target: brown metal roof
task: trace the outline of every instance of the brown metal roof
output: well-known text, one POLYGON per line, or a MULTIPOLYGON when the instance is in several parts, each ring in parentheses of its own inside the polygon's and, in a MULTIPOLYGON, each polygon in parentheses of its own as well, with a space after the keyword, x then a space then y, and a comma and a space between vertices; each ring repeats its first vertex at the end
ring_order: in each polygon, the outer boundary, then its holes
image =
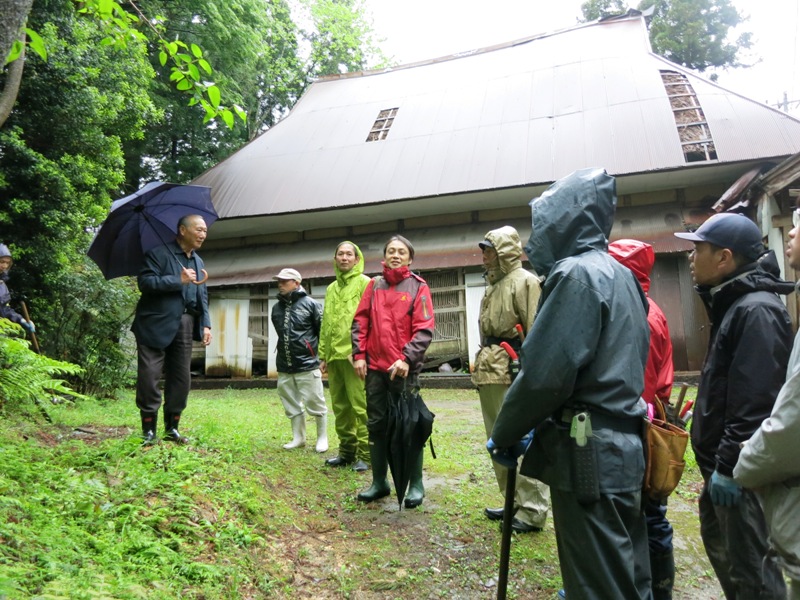
POLYGON ((231 218, 262 216, 303 216, 298 229, 308 229, 308 212, 331 211, 326 217, 332 224, 348 217, 346 210, 358 207, 360 220, 374 218, 393 203, 414 200, 416 211, 433 202, 438 213, 485 208, 483 196, 500 191, 544 186, 576 169, 599 165, 620 178, 637 174, 684 173, 708 167, 785 156, 800 151, 800 121, 781 112, 726 90, 651 53, 643 19, 634 17, 591 24, 483 51, 408 67, 313 83, 285 119, 195 181, 212 187, 215 206, 221 217, 220 234, 236 236, 231 218), (692 84, 716 146, 717 160, 686 164, 672 108, 660 74, 664 69, 680 73, 692 84), (387 137, 381 141, 365 141, 381 110, 398 108, 387 137))

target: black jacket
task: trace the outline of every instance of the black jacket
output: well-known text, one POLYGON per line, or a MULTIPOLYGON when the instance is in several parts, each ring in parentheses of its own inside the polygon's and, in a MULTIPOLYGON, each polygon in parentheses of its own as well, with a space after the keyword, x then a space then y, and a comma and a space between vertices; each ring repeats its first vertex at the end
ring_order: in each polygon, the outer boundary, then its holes
POLYGON ((522 346, 521 371, 507 392, 491 436, 499 447, 511 446, 535 426, 536 432, 520 471, 565 492, 573 491, 573 479, 571 473, 574 442, 569 436, 569 423, 563 420, 564 411, 589 409, 594 418, 592 442, 595 446, 600 493, 621 493, 641 489, 644 461, 639 430, 645 411, 644 402, 639 402, 644 386, 644 371, 649 345, 649 329, 646 316, 647 300, 632 273, 607 254, 607 241, 613 222, 616 203, 615 180, 601 169, 585 169, 559 180, 531 204, 533 229, 525 251, 537 274, 546 276, 535 321, 522 346))
POLYGON ((701 373, 691 430, 692 445, 700 468, 707 475, 715 470, 730 477, 739 455, 740 443, 750 438, 761 423, 769 416, 778 393, 784 381, 793 339, 790 317, 778 294, 789 294, 793 289, 793 284, 782 281, 774 252, 770 251, 762 256, 757 263, 746 265, 717 287, 695 286, 706 307, 711 323, 711 332, 707 354, 701 373))
POLYGON ((303 288, 299 287, 287 296, 279 295, 277 303, 273 306, 271 318, 278 337, 276 364, 279 373, 296 373, 309 371, 319 367, 318 347, 322 313, 322 306, 307 294, 303 288))
MULTIPOLYGON (((181 282, 181 273, 182 265, 187 265, 196 270, 201 278, 200 270, 204 268, 204 263, 197 253, 193 251, 193 260, 188 262, 185 254, 178 244, 174 241, 153 248, 145 256, 144 265, 138 276, 138 286, 141 293, 131 329, 134 333, 138 343, 155 348, 166 348, 175 339, 186 304, 184 297, 184 286, 181 282)), ((211 326, 208 305, 208 297, 206 283, 198 285, 188 284, 186 288, 195 310, 193 330, 193 340, 202 341, 203 328, 211 326)))

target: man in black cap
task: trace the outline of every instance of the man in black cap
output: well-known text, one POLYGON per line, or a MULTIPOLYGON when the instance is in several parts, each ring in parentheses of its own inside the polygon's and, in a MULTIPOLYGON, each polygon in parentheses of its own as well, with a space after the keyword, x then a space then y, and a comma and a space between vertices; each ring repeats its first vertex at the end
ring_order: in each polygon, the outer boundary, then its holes
POLYGON ((699 501, 701 534, 707 554, 727 598, 786 598, 786 587, 774 560, 763 561, 768 549, 766 526, 762 510, 754 493, 739 486, 733 479, 733 469, 739 457, 740 447, 769 415, 784 379, 792 343, 792 326, 787 310, 778 295, 791 293, 794 284, 782 281, 774 251, 765 252, 759 227, 745 216, 727 213, 714 215, 693 233, 674 233, 677 237, 693 241, 696 247, 690 255, 690 267, 697 291, 706 306, 711 323, 710 339, 707 354, 701 373, 691 430, 691 442, 705 483, 699 501))

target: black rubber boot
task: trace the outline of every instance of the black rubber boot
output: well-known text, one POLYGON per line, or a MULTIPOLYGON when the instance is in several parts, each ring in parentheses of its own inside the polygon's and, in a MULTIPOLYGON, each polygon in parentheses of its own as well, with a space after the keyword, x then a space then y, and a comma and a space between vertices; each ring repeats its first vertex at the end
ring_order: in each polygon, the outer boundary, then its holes
POLYGON ((189 439, 181 435, 178 430, 181 415, 179 414, 165 413, 165 434, 164 438, 166 441, 170 441, 181 444, 185 444, 189 442, 189 439))
POLYGON ((413 461, 410 476, 409 488, 404 500, 404 506, 409 509, 418 507, 422 504, 425 493, 423 483, 423 463, 424 447, 413 461))
POLYGON ((158 417, 158 413, 151 413, 143 411, 139 411, 141 416, 143 445, 154 445, 157 441, 156 434, 158 417))
POLYGON ((366 490, 358 494, 357 499, 363 502, 370 502, 388 496, 391 492, 387 478, 387 472, 388 466, 386 448, 387 440, 378 440, 376 441, 370 441, 370 452, 372 467, 372 472, 373 480, 371 486, 366 490))
POLYGON ((655 555, 651 555, 650 560, 652 580, 652 590, 654 600, 671 600, 673 590, 675 574, 674 556, 672 552, 655 555))

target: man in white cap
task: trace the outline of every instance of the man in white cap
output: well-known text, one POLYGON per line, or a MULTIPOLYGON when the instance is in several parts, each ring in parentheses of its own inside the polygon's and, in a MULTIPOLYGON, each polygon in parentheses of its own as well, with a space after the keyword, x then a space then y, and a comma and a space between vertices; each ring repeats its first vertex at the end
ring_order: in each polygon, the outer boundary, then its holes
POLYGON ((779 569, 773 561, 764 559, 768 551, 767 529, 762 509, 754 492, 743 488, 732 477, 743 444, 770 414, 785 377, 793 336, 790 317, 778 294, 789 294, 793 288, 792 283, 782 281, 774 251, 765 252, 759 226, 741 214, 725 213, 711 216, 694 233, 675 233, 676 237, 693 241, 696 247, 690 255, 690 267, 696 290, 706 306, 711 324, 709 346, 700 377, 691 428, 691 442, 705 484, 699 499, 701 534, 706 551, 726 598, 785 599, 786 587, 779 569))
POLYGON ((273 306, 271 318, 278 337, 276 362, 278 373, 278 392, 286 415, 292 422, 293 439, 283 446, 286 450, 305 446, 306 427, 305 416, 306 411, 315 417, 317 430, 316 452, 328 451, 327 426, 327 410, 323 391, 322 376, 319 368, 318 347, 322 313, 322 306, 309 296, 301 285, 302 277, 296 269, 285 268, 272 278, 278 282, 278 302, 273 306))

